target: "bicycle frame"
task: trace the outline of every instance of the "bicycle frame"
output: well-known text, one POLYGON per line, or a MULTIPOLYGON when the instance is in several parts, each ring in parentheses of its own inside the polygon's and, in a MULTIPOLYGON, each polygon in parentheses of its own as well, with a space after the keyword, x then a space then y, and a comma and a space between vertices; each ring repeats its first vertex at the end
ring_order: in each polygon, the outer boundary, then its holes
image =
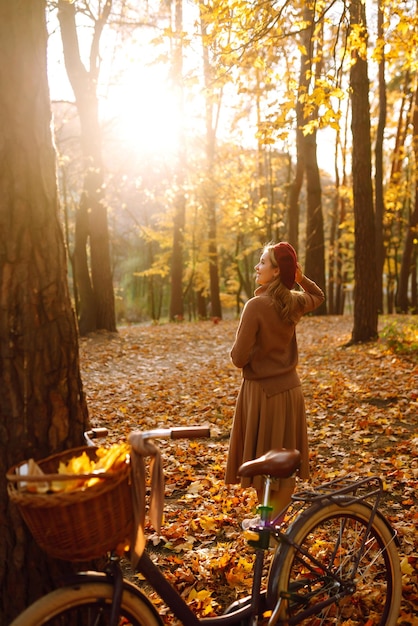
MULTIPOLYGON (((137 564, 136 571, 141 572, 147 581, 182 623, 188 626, 231 626, 239 624, 243 620, 255 619, 253 624, 257 623, 257 615, 267 609, 265 602, 266 598, 266 591, 260 591, 260 585, 254 593, 235 602, 229 607, 229 612, 223 615, 205 618, 198 618, 172 585, 168 581, 160 570, 153 562, 145 551, 137 564)), ((135 595, 141 595, 142 601, 147 600, 151 604, 150 600, 132 583, 124 579, 119 563, 119 557, 112 561, 112 557, 104 572, 94 571, 80 572, 66 576, 61 582, 62 586, 82 584, 110 579, 114 592, 112 602, 112 609, 109 626, 117 626, 119 622, 119 614, 122 594, 124 587, 128 587, 135 595)), ((263 564, 263 559, 259 557, 259 561, 263 564)))
MULTIPOLYGON (((223 615, 205 618, 198 618, 172 585, 168 581, 160 569, 153 562, 148 554, 144 552, 137 565, 137 569, 181 622, 188 626, 235 626, 239 624, 257 625, 259 616, 270 610, 271 615, 268 624, 272 626, 278 623, 282 603, 291 599, 291 594, 280 593, 280 597, 277 597, 278 588, 277 583, 278 572, 273 562, 267 590, 262 590, 261 586, 265 549, 256 547, 256 559, 254 570, 253 586, 251 595, 234 602, 223 615)), ((324 577, 337 582, 343 590, 340 594, 336 594, 330 599, 316 604, 314 608, 309 609, 299 614, 297 620, 288 622, 294 625, 316 614, 350 593, 350 589, 347 582, 343 583, 337 575, 328 569, 312 555, 300 546, 294 543, 287 533, 270 525, 262 529, 264 533, 273 534, 278 540, 293 546, 308 562, 312 563, 312 568, 320 568, 324 573, 324 577)), ((140 594, 150 602, 135 585, 122 579, 122 573, 118 564, 118 559, 113 563, 111 558, 110 566, 106 570, 107 576, 111 576, 114 589, 114 597, 112 603, 112 619, 111 626, 116 626, 118 622, 118 614, 122 589, 127 586, 135 593, 140 594)), ((71 578, 71 583, 93 581, 106 577, 106 573, 86 572, 71 578)), ((301 514, 307 517, 311 514, 313 508, 309 507, 301 514)), ((314 509, 320 508, 320 503, 316 502, 314 509)), ((385 520, 378 510, 376 515, 385 520)), ((396 540, 396 535, 393 531, 393 539, 396 540)), ((299 512, 294 515, 299 518, 299 512)), ((340 503, 344 502, 341 497, 340 503)))
MULTIPOLYGON (((251 594, 232 603, 223 614, 213 617, 198 618, 147 553, 143 552, 137 563, 136 568, 180 621, 187 626, 232 626, 242 624, 246 626, 256 626, 261 616, 265 616, 269 626, 274 626, 278 623, 296 624, 313 615, 353 592, 355 576, 362 556, 367 550, 367 539, 376 517, 383 521, 389 531, 384 533, 386 537, 383 549, 393 541, 398 543, 396 533, 378 509, 383 489, 380 478, 374 477, 358 480, 348 476, 321 485, 315 490, 298 492, 294 495, 290 504, 273 519, 268 505, 271 482, 270 476, 265 476, 265 485, 262 504, 259 508, 261 522, 253 526, 247 535, 248 544, 255 549, 252 589, 251 594), (333 557, 337 552, 341 538, 338 528, 336 545, 330 559, 331 565, 326 564, 297 542, 298 528, 328 506, 345 508, 342 525, 344 530, 346 521, 344 517, 348 508, 355 503, 362 503, 371 512, 363 517, 366 529, 352 564, 351 575, 344 579, 338 575, 338 570, 332 570, 333 557), (271 564, 266 590, 262 589, 265 555, 269 548, 271 536, 283 547, 284 552, 289 545, 298 554, 308 570, 326 581, 335 581, 336 593, 301 612, 288 622, 282 622, 282 604, 294 599, 297 603, 297 589, 278 589, 282 586, 281 575, 286 569, 280 570, 280 550, 276 550, 271 564)), ((123 578, 118 556, 111 556, 104 572, 80 572, 65 582, 72 584, 106 581, 112 585, 113 591, 110 626, 118 625, 123 590, 128 589, 151 607, 151 601, 134 585, 123 578)), ((193 427, 189 429, 158 429, 144 433, 144 438, 158 437, 175 439, 184 436, 208 436, 203 428, 193 427)), ((89 430, 89 442, 94 446, 92 439, 105 435, 104 429, 99 433, 89 430)), ((282 555, 286 561, 286 551, 282 555)))
POLYGON ((160 570, 152 561, 148 555, 144 552, 137 565, 138 571, 142 573, 146 579, 158 593, 174 614, 179 619, 188 626, 196 626, 200 625, 211 626, 230 626, 238 624, 242 620, 248 620, 252 618, 255 624, 265 598, 265 593, 261 594, 260 592, 262 569, 264 558, 263 550, 258 550, 256 557, 256 564, 254 570, 253 589, 253 593, 249 596, 234 604, 237 608, 232 612, 218 616, 205 618, 198 618, 164 576, 160 570))

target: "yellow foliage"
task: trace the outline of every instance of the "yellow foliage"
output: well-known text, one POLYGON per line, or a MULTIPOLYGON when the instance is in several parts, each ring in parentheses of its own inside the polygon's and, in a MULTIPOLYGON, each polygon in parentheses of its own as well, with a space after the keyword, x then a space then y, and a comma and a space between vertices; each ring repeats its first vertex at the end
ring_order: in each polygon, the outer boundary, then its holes
MULTIPOLYGON (((130 450, 130 446, 125 443, 112 445, 110 448, 98 448, 96 453, 97 457, 96 461, 90 459, 85 451, 80 455, 72 458, 66 463, 60 462, 58 469, 58 474, 67 475, 94 474, 98 474, 119 469, 129 458, 130 450)), ((96 484, 100 478, 94 478, 86 479, 81 477, 68 481, 54 481, 50 484, 52 492, 71 491, 78 488, 85 488, 96 484)))
POLYGON ((207 615, 211 614, 213 610, 214 602, 211 596, 211 592, 205 589, 198 591, 193 587, 190 592, 188 598, 188 602, 197 605, 197 608, 203 612, 203 615, 207 615))
POLYGON ((199 523, 202 529, 205 530, 216 530, 217 526, 217 520, 214 518, 206 515, 202 515, 199 519, 199 523))
POLYGON ((409 576, 413 574, 414 573, 414 569, 409 562, 407 556, 406 556, 402 559, 401 564, 401 571, 403 575, 407 575, 409 576))

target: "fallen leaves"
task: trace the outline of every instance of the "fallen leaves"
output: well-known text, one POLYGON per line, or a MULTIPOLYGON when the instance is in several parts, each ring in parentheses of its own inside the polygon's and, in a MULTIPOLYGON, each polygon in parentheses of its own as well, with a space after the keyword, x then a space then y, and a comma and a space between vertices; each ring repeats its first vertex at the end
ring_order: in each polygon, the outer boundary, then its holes
MULTIPOLYGON (((223 478, 231 425, 241 374, 229 361, 229 352, 237 326, 237 321, 220 321, 127 327, 112 335, 99 333, 80 342, 82 374, 93 426, 108 426, 113 443, 126 439, 131 429, 186 425, 210 425, 212 438, 204 441, 160 442, 165 465, 166 487, 165 521, 159 537, 149 527, 150 552, 182 595, 200 616, 218 614, 226 604, 250 592, 252 552, 247 546, 240 529, 241 519, 252 516, 256 503, 254 493, 236 486, 225 486, 223 478)), ((380 507, 399 534, 403 582, 403 599, 399 626, 417 624, 417 538, 418 438, 417 427, 418 405, 418 362, 390 350, 384 341, 346 347, 351 335, 352 321, 348 316, 303 318, 298 330, 300 358, 299 371, 305 395, 311 452, 311 481, 316 484, 348 473, 358 476, 378 474, 385 482, 385 498, 380 507)), ((174 624, 173 618, 160 603, 166 624, 174 624)), ((159 603, 156 595, 150 592, 154 602, 159 603)))

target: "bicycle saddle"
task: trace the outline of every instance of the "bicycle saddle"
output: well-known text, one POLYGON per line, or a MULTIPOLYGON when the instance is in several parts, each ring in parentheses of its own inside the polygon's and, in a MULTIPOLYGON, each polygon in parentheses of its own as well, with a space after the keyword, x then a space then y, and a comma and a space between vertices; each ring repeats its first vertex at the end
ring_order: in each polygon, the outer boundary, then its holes
POLYGON ((237 474, 244 477, 253 477, 257 475, 264 475, 277 478, 287 478, 293 475, 300 465, 301 457, 300 452, 295 449, 276 449, 270 451, 259 457, 253 460, 247 461, 239 467, 237 474))

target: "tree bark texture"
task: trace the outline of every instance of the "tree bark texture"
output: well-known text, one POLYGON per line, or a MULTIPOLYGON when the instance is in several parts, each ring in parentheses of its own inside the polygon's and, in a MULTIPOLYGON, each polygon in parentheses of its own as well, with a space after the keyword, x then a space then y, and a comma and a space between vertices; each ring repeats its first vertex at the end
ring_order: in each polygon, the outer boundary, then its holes
MULTIPOLYGON (((375 230, 371 168, 370 110, 368 97, 369 87, 367 60, 361 51, 356 50, 352 52, 354 61, 350 73, 350 79, 352 110, 352 177, 355 226, 355 261, 354 322, 351 341, 355 343, 377 339, 378 329, 378 314, 375 240, 375 230)), ((366 24, 365 7, 361 0, 352 0, 350 7, 351 26, 359 24, 364 28, 364 36, 366 37, 366 24)))
POLYGON ((50 129, 51 117, 46 68, 47 36, 45 18, 45 0, 0 0, 0 218, 0 590, 0 624, 7 624, 28 604, 47 590, 51 572, 54 568, 35 545, 15 508, 8 500, 5 474, 10 467, 28 458, 39 459, 61 450, 80 445, 88 419, 79 368, 77 328, 67 283, 67 265, 63 235, 59 221, 55 158, 50 129))

